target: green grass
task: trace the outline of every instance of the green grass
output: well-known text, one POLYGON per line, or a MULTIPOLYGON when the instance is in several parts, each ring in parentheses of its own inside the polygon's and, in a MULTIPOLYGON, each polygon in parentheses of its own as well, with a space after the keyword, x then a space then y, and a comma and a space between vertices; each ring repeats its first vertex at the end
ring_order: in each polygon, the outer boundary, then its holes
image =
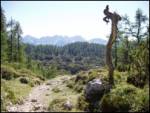
POLYGON ((16 67, 20 64, 15 64, 14 68, 12 65, 13 64, 5 65, 2 64, 1 67, 1 98, 1 107, 2 111, 7 111, 6 108, 7 105, 11 102, 13 104, 22 103, 23 98, 24 98, 28 95, 31 90, 33 86, 38 85, 43 82, 41 76, 37 75, 31 71, 25 68, 22 68, 16 67), (22 79, 27 79, 28 82, 26 84, 19 81, 22 79))
POLYGON ((53 92, 58 93, 61 91, 58 87, 54 87, 52 90, 53 92))
POLYGON ((17 79, 8 81, 4 80, 1 80, 1 97, 2 103, 1 107, 2 111, 6 111, 6 106, 11 102, 12 104, 21 103, 22 103, 23 98, 27 96, 31 90, 32 89, 31 86, 27 85, 29 84, 25 84, 19 83, 21 82, 17 79))
POLYGON ((6 82, 5 86, 6 84, 8 88, 9 87, 14 93, 17 101, 22 99, 24 97, 28 95, 32 88, 27 84, 23 84, 19 82, 21 81, 17 80, 14 80, 6 82))
MULTIPOLYGON (((52 93, 51 91, 51 95, 47 96, 45 99, 45 100, 49 100, 49 111, 57 112, 61 111, 68 112, 68 111, 69 110, 65 110, 63 106, 63 105, 65 101, 65 100, 69 99, 73 106, 73 107, 69 112, 75 112, 80 110, 75 106, 77 106, 77 102, 78 96, 81 94, 79 93, 78 93, 72 89, 67 86, 67 83, 69 82, 65 82, 61 85, 59 85, 59 89, 60 91, 57 93, 53 91, 52 93)), ((58 86, 55 86, 54 89, 57 88, 58 88, 58 86)))

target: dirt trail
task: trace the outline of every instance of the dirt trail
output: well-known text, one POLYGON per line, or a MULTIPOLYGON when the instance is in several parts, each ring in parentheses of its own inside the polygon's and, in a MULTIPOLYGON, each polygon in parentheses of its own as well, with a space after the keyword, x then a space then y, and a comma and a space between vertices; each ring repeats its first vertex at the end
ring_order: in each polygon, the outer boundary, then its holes
POLYGON ((61 85, 66 80, 68 80, 72 77, 65 75, 67 76, 60 76, 46 82, 41 85, 38 86, 33 88, 33 89, 30 93, 27 98, 24 99, 22 104, 20 105, 16 104, 18 105, 9 106, 8 109, 9 112, 46 112, 48 107, 49 101, 48 102, 48 97, 50 97, 52 93, 52 89, 57 86, 61 85))

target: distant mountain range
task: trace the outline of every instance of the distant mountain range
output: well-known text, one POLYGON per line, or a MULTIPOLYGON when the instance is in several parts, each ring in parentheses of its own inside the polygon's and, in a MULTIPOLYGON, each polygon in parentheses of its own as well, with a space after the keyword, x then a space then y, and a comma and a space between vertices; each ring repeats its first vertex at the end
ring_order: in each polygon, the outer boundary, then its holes
POLYGON ((27 35, 22 38, 22 42, 35 45, 41 45, 39 44, 44 45, 52 45, 63 46, 70 43, 79 42, 86 42, 100 44, 106 45, 107 42, 108 41, 103 39, 97 38, 89 40, 88 41, 83 38, 84 37, 78 36, 69 37, 65 36, 61 36, 57 35, 53 36, 47 36, 39 38, 34 37, 29 35, 27 35))

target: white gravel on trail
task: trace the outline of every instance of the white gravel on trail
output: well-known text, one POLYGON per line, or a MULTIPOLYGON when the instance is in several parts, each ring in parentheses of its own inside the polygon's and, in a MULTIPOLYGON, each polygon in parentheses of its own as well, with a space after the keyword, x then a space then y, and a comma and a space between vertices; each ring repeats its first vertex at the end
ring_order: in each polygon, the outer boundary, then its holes
POLYGON ((65 80, 69 80, 70 78, 70 76, 66 76, 68 75, 64 76, 60 76, 53 79, 49 80, 41 85, 34 87, 30 93, 27 97, 27 98, 24 99, 22 104, 20 106, 19 104, 13 105, 7 107, 8 112, 46 112, 48 107, 48 103, 49 104, 46 98, 47 96, 51 97, 50 96, 52 92, 51 90, 55 87, 61 85, 65 80))

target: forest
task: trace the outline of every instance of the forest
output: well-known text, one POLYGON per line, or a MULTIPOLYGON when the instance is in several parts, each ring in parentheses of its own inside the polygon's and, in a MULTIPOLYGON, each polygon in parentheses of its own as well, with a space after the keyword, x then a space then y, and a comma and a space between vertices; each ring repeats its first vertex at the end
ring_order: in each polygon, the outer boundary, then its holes
POLYGON ((35 111, 39 112, 43 111, 54 112, 75 112, 79 111, 84 112, 126 112, 149 112, 149 37, 149 18, 145 15, 143 13, 142 9, 137 9, 135 13, 135 20, 132 22, 127 14, 121 17, 121 21, 118 23, 117 38, 112 46, 112 61, 114 68, 113 79, 110 81, 109 70, 105 61, 108 54, 106 54, 107 46, 93 43, 83 42, 77 42, 65 45, 60 47, 52 45, 35 45, 24 43, 22 41, 22 35, 23 31, 19 22, 11 18, 9 22, 6 21, 5 11, 1 8, 1 111, 9 112, 14 111, 35 111), (39 97, 40 99, 45 98, 48 100, 47 105, 41 101, 38 103, 38 94, 36 99, 31 98, 31 100, 24 100, 35 87, 39 92, 34 92, 40 94, 41 89, 38 89, 44 83, 44 87, 49 89, 42 89, 42 93, 46 95, 45 97, 39 97), (32 108, 30 110, 29 105, 23 104, 31 101, 32 108), (99 84, 96 84, 95 80, 99 80, 99 84), (96 86, 91 86, 92 82, 96 86), (113 80, 113 84, 109 83, 113 80), (133 39, 129 38, 133 36, 133 39))

